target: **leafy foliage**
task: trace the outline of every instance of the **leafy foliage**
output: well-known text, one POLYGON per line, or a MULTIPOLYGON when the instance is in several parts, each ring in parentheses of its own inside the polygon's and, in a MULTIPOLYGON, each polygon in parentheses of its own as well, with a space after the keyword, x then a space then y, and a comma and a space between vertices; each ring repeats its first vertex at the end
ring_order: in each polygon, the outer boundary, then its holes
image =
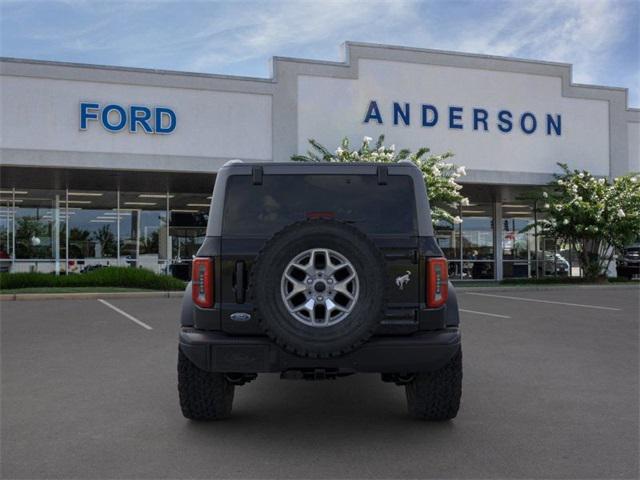
POLYGON ((585 276, 592 279, 602 275, 606 270, 613 257, 614 253, 635 240, 640 236, 640 175, 630 174, 616 178, 611 182, 605 178, 596 178, 587 171, 571 170, 565 163, 558 163, 562 171, 542 194, 540 201, 545 218, 537 223, 543 235, 553 237, 572 245, 579 254, 579 260, 585 276))
POLYGON ((380 135, 376 143, 372 145, 372 137, 364 137, 362 143, 358 149, 353 149, 348 138, 344 137, 340 145, 333 153, 314 139, 308 139, 312 148, 304 155, 295 155, 290 159, 294 161, 313 162, 358 162, 393 163, 402 160, 408 160, 415 164, 421 171, 426 185, 432 211, 432 222, 445 221, 452 223, 461 223, 461 219, 457 216, 453 216, 443 207, 447 206, 468 205, 469 200, 460 193, 462 186, 457 183, 457 179, 466 174, 465 167, 458 167, 448 161, 454 155, 450 152, 439 155, 429 155, 429 148, 423 147, 413 153, 407 149, 396 151, 394 144, 388 147, 384 146, 384 135, 380 135))
POLYGON ((0 273, 0 289, 14 289, 36 287, 122 287, 161 290, 181 290, 185 288, 185 282, 170 276, 157 274, 147 269, 125 267, 104 267, 81 274, 59 275, 40 273, 0 273))

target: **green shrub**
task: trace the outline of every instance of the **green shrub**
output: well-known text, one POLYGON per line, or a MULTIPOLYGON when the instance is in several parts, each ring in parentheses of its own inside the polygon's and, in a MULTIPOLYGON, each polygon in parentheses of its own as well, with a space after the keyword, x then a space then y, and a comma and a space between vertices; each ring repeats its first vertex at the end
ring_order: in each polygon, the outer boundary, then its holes
POLYGON ((0 289, 14 289, 34 287, 122 287, 161 290, 182 290, 186 287, 184 282, 171 276, 158 274, 146 269, 140 269, 128 267, 105 267, 81 274, 59 275, 40 273, 0 273, 0 289))

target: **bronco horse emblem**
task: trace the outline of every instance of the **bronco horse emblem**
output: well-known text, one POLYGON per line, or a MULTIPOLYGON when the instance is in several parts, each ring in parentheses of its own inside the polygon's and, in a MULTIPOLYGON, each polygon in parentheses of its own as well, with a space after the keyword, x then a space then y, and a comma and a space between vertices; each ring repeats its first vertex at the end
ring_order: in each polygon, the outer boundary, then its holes
POLYGON ((406 284, 410 281, 410 277, 411 273, 410 271, 406 271, 406 274, 401 276, 397 277, 395 281, 396 284, 400 290, 403 290, 406 284))

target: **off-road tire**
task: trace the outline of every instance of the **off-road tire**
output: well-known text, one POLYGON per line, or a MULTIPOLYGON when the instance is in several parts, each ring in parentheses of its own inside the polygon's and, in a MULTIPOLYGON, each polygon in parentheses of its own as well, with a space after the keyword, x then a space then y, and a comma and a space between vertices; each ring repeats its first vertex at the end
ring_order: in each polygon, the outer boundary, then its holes
POLYGON ((220 373, 208 372, 200 369, 188 359, 186 355, 179 348, 178 361, 178 389, 181 409, 184 417, 194 420, 215 420, 227 418, 231 415, 235 387, 220 373))
POLYGON ((386 278, 384 256, 371 240, 356 228, 346 223, 327 219, 313 219, 292 224, 273 236, 258 255, 255 266, 252 270, 250 289, 259 323, 267 335, 275 342, 286 350, 303 357, 324 358, 340 356, 360 346, 371 337, 383 317, 386 278), (327 248, 337 251, 351 262, 360 280, 360 289, 357 303, 349 315, 339 323, 321 328, 306 325, 295 319, 287 310, 281 298, 280 287, 282 274, 287 264, 298 254, 312 248, 327 248))
POLYGON ((443 421, 453 419, 457 414, 459 409, 462 390, 462 353, 461 348, 452 359, 441 369, 435 371, 416 374, 413 380, 405 386, 409 414, 417 418, 432 421, 443 421))

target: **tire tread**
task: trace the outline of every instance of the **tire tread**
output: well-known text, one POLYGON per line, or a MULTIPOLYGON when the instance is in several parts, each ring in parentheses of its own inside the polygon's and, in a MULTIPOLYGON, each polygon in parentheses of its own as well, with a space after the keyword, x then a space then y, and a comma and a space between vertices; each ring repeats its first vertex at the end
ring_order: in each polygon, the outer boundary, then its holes
POLYGON ((208 372, 200 369, 188 359, 186 355, 179 348, 178 361, 178 387, 181 410, 186 418, 194 420, 215 420, 228 418, 231 413, 234 394, 234 385, 227 381, 223 373, 208 372))

